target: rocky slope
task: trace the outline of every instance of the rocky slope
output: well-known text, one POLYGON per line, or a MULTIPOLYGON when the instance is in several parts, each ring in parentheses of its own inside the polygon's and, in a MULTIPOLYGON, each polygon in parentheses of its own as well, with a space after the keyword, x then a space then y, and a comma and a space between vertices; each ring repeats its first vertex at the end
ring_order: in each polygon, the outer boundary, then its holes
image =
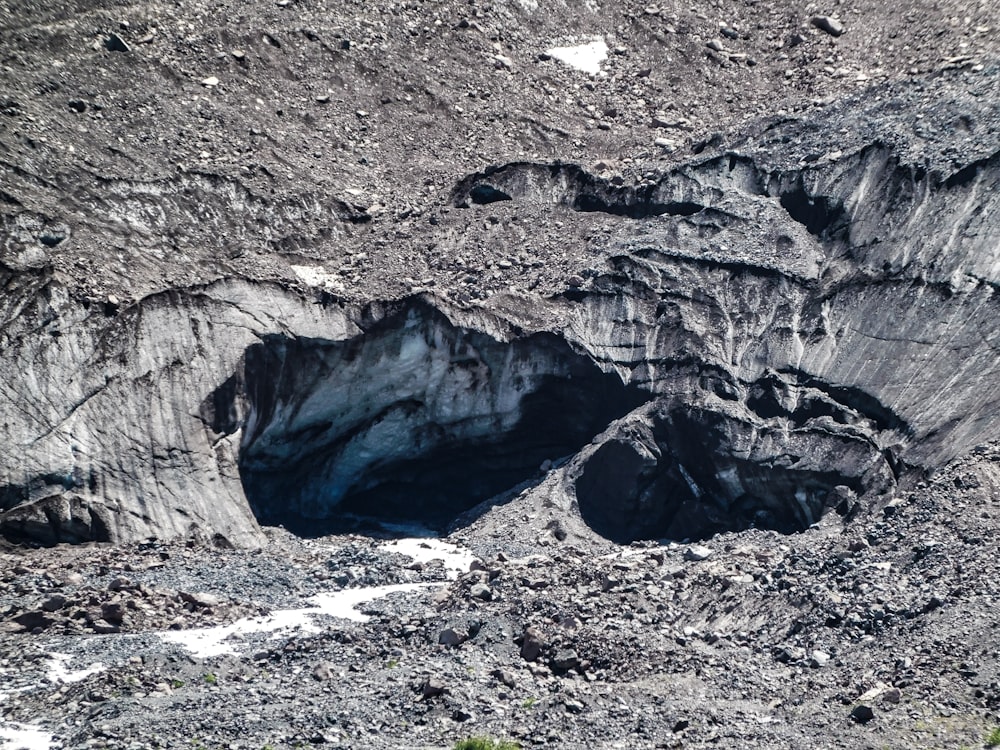
POLYGON ((922 483, 869 521, 844 530, 837 522, 790 535, 758 530, 719 534, 706 544, 633 545, 602 556, 561 541, 513 502, 498 525, 512 530, 515 537, 491 548, 475 524, 451 539, 477 548, 481 558, 450 581, 453 552, 433 540, 404 547, 374 535, 341 535, 308 542, 271 531, 266 549, 253 553, 177 544, 23 551, 5 557, 0 602, 15 633, 1 634, 5 692, 0 737, 31 731, 56 747, 297 747, 445 748, 471 734, 510 738, 527 747, 716 747, 722 742, 752 748, 983 747, 988 734, 1000 724, 1000 671, 996 643, 1000 597, 994 541, 1000 516, 998 452, 990 445, 922 483), (323 618, 314 598, 354 593, 363 602, 370 588, 402 583, 414 588, 323 618), (264 609, 272 617, 203 630, 264 609))
POLYGON ((0 534, 11 554, 0 564, 3 668, 1 739, 38 722, 64 746, 288 745, 440 746, 475 730, 564 746, 934 746, 975 745, 997 720, 994 574, 1000 256, 1000 17, 991 2, 838 3, 836 7, 728 0, 712 3, 414 2, 136 3, 14 1, 0 10, 0 534), (157 632, 224 624, 267 609, 275 612, 237 655, 194 654, 157 632), (383 540, 417 524, 478 554, 472 571, 406 561, 383 540), (322 603, 400 584, 407 594, 369 600, 370 621, 322 603), (91 657, 107 670, 70 681, 52 663, 86 666, 91 657), (302 634, 286 629, 288 609, 321 624, 302 634), (178 719, 197 707, 210 714, 193 733, 178 719), (69 700, 61 718, 46 707, 69 700))

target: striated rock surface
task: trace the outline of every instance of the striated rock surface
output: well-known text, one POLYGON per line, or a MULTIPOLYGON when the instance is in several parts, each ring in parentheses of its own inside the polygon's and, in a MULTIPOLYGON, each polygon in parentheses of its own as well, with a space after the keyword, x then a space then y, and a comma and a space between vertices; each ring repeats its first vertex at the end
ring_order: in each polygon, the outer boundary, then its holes
MULTIPOLYGON (((940 83, 924 124, 936 137, 920 144, 908 102, 918 84, 885 89, 862 111, 851 101, 808 120, 763 123, 630 186, 566 163, 513 162, 458 179, 446 205, 408 241, 449 249, 488 234, 490 246, 521 243, 528 225, 578 248, 587 267, 561 281, 549 271, 543 286, 516 277, 512 262, 484 258, 508 283, 506 291, 471 297, 443 263, 410 295, 381 299, 361 281, 347 294, 322 263, 306 265, 289 247, 350 240, 343 227, 369 220, 347 204, 297 202, 302 213, 255 200, 231 184, 191 175, 138 190, 105 185, 87 220, 36 215, 7 202, 0 337, 1 398, 0 533, 11 539, 44 543, 174 537, 195 532, 245 546, 260 541, 258 521, 310 526, 350 512, 447 524, 479 502, 508 490, 539 493, 611 540, 696 537, 753 524, 787 531, 804 528, 832 509, 846 515, 890 498, 897 485, 999 436, 996 290, 1000 279, 1000 162, 996 100, 957 79, 940 83), (102 298, 79 291, 44 248, 124 218, 131 230, 160 238, 182 218, 198 255, 172 256, 169 263, 200 261, 209 278, 129 298, 121 288, 102 298), (281 247, 263 259, 257 276, 230 272, 217 247, 239 248, 250 235, 281 247), (235 230, 220 246, 197 234, 202 222, 235 230), (858 119, 866 125, 827 152, 827 135, 858 119), (539 467, 556 470, 540 485, 539 467)), ((161 253, 153 243, 140 264, 121 271, 148 276, 161 253)))

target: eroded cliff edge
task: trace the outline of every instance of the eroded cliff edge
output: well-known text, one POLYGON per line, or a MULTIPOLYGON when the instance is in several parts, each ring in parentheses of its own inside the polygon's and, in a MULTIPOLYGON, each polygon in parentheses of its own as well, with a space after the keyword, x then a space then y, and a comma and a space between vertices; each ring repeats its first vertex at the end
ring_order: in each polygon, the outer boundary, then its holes
MULTIPOLYGON (((348 229, 313 232, 292 250, 274 247, 253 275, 204 245, 192 285, 99 298, 86 294, 44 249, 76 240, 84 246, 122 217, 120 205, 82 224, 33 208, 27 194, 6 199, 2 333, 4 453, 0 459, 0 531, 11 540, 46 542, 176 537, 193 531, 247 546, 259 541, 258 520, 308 526, 350 511, 429 519, 444 526, 483 499, 506 492, 549 508, 562 533, 611 539, 686 538, 753 524, 788 530, 803 528, 830 511, 846 515, 887 500, 908 475, 930 471, 1000 434, 997 420, 998 183, 1000 179, 995 70, 970 86, 959 77, 909 85, 835 107, 813 120, 773 121, 709 144, 694 158, 630 185, 568 164, 510 163, 461 178, 425 224, 398 238, 389 227, 353 241, 348 229), (394 239, 403 247, 434 247, 423 289, 387 300, 329 268, 331 247, 353 242, 358 253, 387 247, 394 239), (449 256, 507 248, 529 269, 532 232, 567 246, 581 273, 567 277, 544 267, 534 279, 489 256, 506 289, 472 294, 449 256)), ((282 198, 260 202, 242 198, 209 218, 256 230, 282 198)), ((239 193, 206 178, 178 191, 187 207, 239 193)), ((334 199, 322 222, 349 227, 368 220, 334 199)), ((127 282, 128 264, 111 274, 127 282)))

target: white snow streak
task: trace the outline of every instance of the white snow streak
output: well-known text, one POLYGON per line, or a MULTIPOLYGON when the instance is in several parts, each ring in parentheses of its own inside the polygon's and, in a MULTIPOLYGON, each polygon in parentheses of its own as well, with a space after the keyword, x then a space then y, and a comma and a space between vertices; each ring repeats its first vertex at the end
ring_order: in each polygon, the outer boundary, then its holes
POLYGON ((323 615, 365 623, 369 617, 357 611, 356 605, 376 600, 397 592, 406 592, 437 585, 432 583, 407 583, 400 584, 352 589, 318 594, 308 600, 313 606, 298 609, 278 610, 267 616, 242 619, 225 626, 165 632, 160 634, 164 641, 179 644, 197 658, 205 658, 230 653, 239 653, 240 637, 255 633, 273 632, 275 638, 293 632, 316 633, 321 631, 312 618, 323 615))
POLYGON ((601 71, 601 63, 607 58, 609 48, 602 37, 593 37, 591 41, 571 46, 553 47, 545 51, 553 58, 569 66, 592 75, 598 75, 601 71))

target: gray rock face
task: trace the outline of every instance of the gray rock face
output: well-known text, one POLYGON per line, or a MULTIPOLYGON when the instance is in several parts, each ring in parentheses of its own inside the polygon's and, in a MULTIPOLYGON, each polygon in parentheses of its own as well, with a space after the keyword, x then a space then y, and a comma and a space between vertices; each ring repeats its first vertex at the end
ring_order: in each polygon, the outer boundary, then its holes
MULTIPOLYGON (((907 142, 893 142, 891 117, 883 134, 844 152, 789 163, 786 152, 810 150, 844 113, 832 112, 825 122, 781 126, 632 187, 617 186, 572 165, 512 164, 467 177, 454 188, 453 203, 472 213, 498 201, 541 219, 555 212, 589 214, 613 230, 598 270, 553 298, 513 291, 471 308, 428 294, 391 302, 349 303, 281 284, 235 279, 154 294, 127 305, 81 301, 17 240, 15 263, 6 261, 0 325, 4 451, 0 459, 0 531, 9 538, 45 542, 173 537, 196 531, 244 546, 259 540, 258 520, 309 525, 345 512, 448 521, 489 496, 537 481, 537 466, 557 459, 560 501, 602 536, 619 541, 667 536, 683 539, 752 523, 790 531, 889 494, 907 474, 931 470, 980 443, 999 438, 996 288, 1000 282, 1000 155, 983 147, 956 166, 945 150, 916 157, 907 142)), ((45 222, 23 220, 19 236, 45 222)))
MULTIPOLYGON (((115 315, 71 301, 61 283, 44 275, 8 277, 3 344, 5 372, 3 400, 12 406, 4 415, 4 439, 17 450, 3 453, 0 500, 4 535, 42 542, 135 539, 184 535, 194 529, 224 536, 235 544, 253 544, 259 532, 243 495, 237 470, 238 440, 219 430, 211 394, 233 375, 247 348, 262 334, 292 325, 304 332, 319 333, 316 311, 278 287, 232 282, 149 297, 115 315)), ((328 314, 322 317, 323 330, 348 334, 347 322, 328 314)))

